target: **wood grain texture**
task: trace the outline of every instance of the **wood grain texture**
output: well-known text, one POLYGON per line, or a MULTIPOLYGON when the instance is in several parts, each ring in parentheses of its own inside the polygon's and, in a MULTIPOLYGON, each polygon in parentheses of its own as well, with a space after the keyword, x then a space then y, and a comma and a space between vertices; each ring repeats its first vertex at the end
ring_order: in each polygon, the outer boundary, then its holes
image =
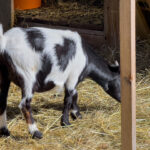
POLYGON ((122 150, 136 150, 136 65, 135 36, 135 0, 120 0, 120 47, 121 67, 121 94, 122 104, 121 109, 122 107, 122 113, 121 117, 122 123, 122 150))
POLYGON ((104 0, 104 24, 105 38, 109 47, 111 47, 113 49, 118 49, 119 47, 119 0, 104 0))

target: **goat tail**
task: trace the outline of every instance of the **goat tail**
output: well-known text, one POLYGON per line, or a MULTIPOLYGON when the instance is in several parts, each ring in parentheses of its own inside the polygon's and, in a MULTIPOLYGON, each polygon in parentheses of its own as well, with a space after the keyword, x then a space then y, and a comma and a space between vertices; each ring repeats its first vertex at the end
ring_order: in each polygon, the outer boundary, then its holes
POLYGON ((1 54, 4 50, 4 47, 5 43, 4 45, 5 41, 4 43, 5 39, 4 41, 3 30, 3 26, 4 25, 0 24, 0 52, 1 54))

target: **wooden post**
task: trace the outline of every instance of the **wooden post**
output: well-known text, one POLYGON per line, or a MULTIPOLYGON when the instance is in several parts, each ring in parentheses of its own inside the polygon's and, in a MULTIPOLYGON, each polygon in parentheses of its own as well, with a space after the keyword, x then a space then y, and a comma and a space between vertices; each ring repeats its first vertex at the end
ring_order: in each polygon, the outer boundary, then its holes
POLYGON ((136 66, 135 37, 135 0, 120 0, 120 47, 121 67, 121 94, 122 104, 121 102, 122 108, 122 113, 121 117, 122 123, 122 150, 136 150, 136 66))
POLYGON ((104 0, 104 25, 105 37, 107 45, 113 49, 119 49, 119 0, 104 0))
POLYGON ((14 4, 14 1, 12 0, 0 0, 0 23, 2 23, 4 28, 4 31, 8 30, 9 28, 13 26, 14 22, 14 6, 13 8, 14 4))

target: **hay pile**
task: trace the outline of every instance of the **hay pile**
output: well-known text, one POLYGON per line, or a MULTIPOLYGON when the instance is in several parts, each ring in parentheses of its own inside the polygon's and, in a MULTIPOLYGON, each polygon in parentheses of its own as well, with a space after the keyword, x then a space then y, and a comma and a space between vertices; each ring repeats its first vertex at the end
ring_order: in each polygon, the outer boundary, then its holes
MULTIPOLYGON (((39 128, 44 134, 42 140, 36 140, 32 139, 28 133, 27 126, 23 117, 20 112, 18 107, 21 98, 21 94, 19 88, 12 84, 9 93, 7 113, 8 111, 8 127, 11 132, 11 136, 7 138, 0 138, 0 149, 5 150, 10 150, 14 149, 19 150, 49 150, 47 149, 56 150, 98 150, 102 149, 113 150, 119 150, 121 145, 120 141, 121 135, 120 108, 120 104, 108 96, 97 84, 87 78, 85 81, 79 84, 78 88, 79 96, 79 104, 83 118, 82 120, 72 121, 71 119, 72 126, 64 128, 60 127, 60 119, 63 106, 63 95, 57 95, 54 90, 40 94, 35 94, 32 102, 33 114, 39 128)), ((137 73, 137 130, 137 150, 149 150, 150 140, 150 69, 149 68, 142 70, 137 73)), ((140 62, 142 62, 144 69, 144 64, 149 61, 147 56, 150 49, 150 44, 148 40, 146 41, 138 41, 144 45, 138 44, 137 49, 137 59, 142 59, 137 61, 141 68, 140 62)))

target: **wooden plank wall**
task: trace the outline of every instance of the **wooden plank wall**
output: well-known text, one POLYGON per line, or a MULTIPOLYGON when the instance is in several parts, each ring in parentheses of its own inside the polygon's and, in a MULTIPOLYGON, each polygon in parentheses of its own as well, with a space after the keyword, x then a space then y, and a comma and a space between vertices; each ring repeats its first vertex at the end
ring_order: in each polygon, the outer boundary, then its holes
POLYGON ((104 26, 105 38, 108 46, 112 48, 113 49, 119 49, 119 0, 104 0, 104 26))
POLYGON ((135 44, 136 46, 135 37, 135 0, 120 0, 120 47, 121 67, 121 101, 122 99, 121 107, 122 111, 121 116, 122 124, 121 122, 122 130, 122 150, 136 150, 136 57, 135 44))
POLYGON ((13 27, 14 21, 14 10, 13 3, 14 5, 13 0, 0 0, 0 21, 3 25, 5 31, 8 30, 12 25, 13 27))
POLYGON ((22 21, 22 22, 19 23, 21 24, 17 24, 18 26, 25 27, 25 28, 28 27, 33 27, 35 26, 40 27, 44 27, 56 29, 61 29, 68 30, 68 29, 73 31, 77 31, 85 40, 86 38, 86 41, 96 49, 100 51, 104 51, 103 44, 104 46, 105 41, 104 36, 104 32, 101 31, 81 29, 69 27, 59 26, 50 25, 46 24, 42 24, 33 22, 22 21))
POLYGON ((144 39, 145 38, 149 37, 150 31, 150 25, 148 25, 148 19, 149 21, 148 13, 148 11, 150 15, 150 0, 137 0, 136 9, 136 22, 137 36, 138 36, 144 39), (144 4, 142 6, 138 3, 144 4))
POLYGON ((150 29, 147 23, 143 13, 142 12, 142 11, 138 3, 137 2, 137 6, 136 9, 137 7, 136 14, 136 21, 137 35, 141 37, 141 38, 145 38, 149 36, 147 35, 150 34, 150 29))

